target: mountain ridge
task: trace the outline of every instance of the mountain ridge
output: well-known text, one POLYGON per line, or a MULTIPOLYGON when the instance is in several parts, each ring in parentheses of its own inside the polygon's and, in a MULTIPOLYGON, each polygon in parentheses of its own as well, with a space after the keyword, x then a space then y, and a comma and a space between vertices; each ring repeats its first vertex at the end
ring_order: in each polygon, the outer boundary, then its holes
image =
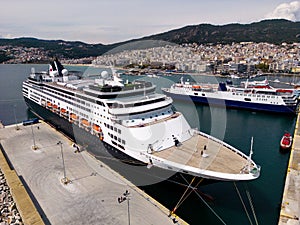
MULTIPOLYGON (((240 42, 266 42, 276 44, 280 44, 284 42, 291 43, 296 42, 300 42, 300 22, 294 22, 283 19, 273 19, 271 20, 264 20, 247 24, 233 23, 222 25, 214 25, 206 23, 195 25, 190 25, 157 34, 106 45, 101 43, 95 44, 90 44, 80 41, 50 40, 45 40, 32 37, 22 37, 11 39, 0 38, 0 46, 9 46, 25 48, 40 48, 47 52, 49 57, 74 58, 95 57, 122 45, 131 44, 133 49, 138 47, 134 45, 134 42, 143 41, 160 40, 163 42, 158 42, 152 45, 162 45, 168 42, 178 44, 190 43, 205 44, 228 44, 240 42)), ((7 56, 5 50, 0 50, 0 63, 3 56, 5 60, 14 56, 7 56)))

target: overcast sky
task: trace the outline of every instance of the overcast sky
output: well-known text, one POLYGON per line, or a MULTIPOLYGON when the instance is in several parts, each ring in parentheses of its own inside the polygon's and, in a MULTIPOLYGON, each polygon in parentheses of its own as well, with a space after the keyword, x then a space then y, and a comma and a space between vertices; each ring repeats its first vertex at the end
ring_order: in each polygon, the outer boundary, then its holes
POLYGON ((220 25, 231 23, 246 23, 257 22, 263 19, 270 18, 284 18, 295 21, 300 21, 300 1, 272 0, 171 0, 53 0, 1 0, 0 27, 0 37, 10 38, 19 37, 34 37, 44 39, 62 39, 72 41, 77 40, 89 43, 101 43, 105 44, 118 42, 154 34, 189 25, 205 23, 220 25))

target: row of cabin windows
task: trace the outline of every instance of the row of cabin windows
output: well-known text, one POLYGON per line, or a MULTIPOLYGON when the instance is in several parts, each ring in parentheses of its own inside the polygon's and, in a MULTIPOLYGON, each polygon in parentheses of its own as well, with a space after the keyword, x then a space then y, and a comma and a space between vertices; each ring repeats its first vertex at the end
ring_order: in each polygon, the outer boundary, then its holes
POLYGON ((158 98, 160 99, 156 99, 147 101, 132 103, 127 104, 111 103, 107 103, 108 107, 113 108, 122 108, 133 107, 146 105, 155 103, 159 102, 164 101, 167 99, 165 98, 158 98))
MULTIPOLYGON (((151 116, 148 118, 152 119, 154 117, 158 117, 157 113, 155 116, 151 116)), ((165 112, 162 112, 161 115, 165 115, 165 112)), ((141 118, 143 122, 145 119, 145 118, 141 118)), ((169 110, 166 112, 171 113, 171 111, 169 110)), ((131 120, 131 122, 135 122, 135 120, 131 120)), ((129 123, 129 121, 126 121, 126 123, 129 123)))
MULTIPOLYGON (((78 104, 74 103, 70 101, 65 98, 59 97, 62 96, 66 96, 66 95, 59 93, 56 92, 51 90, 48 90, 48 88, 46 88, 48 91, 58 95, 60 96, 56 96, 50 93, 46 93, 45 91, 41 91, 47 95, 60 100, 68 103, 68 104, 76 106, 78 108, 80 108, 86 111, 91 112, 91 110, 78 104)), ((52 99, 48 98, 47 96, 47 98, 42 94, 38 94, 45 98, 49 101, 52 101, 52 99)), ((75 100, 74 99, 74 98, 69 97, 69 99, 75 100)), ((53 103, 55 103, 55 100, 53 100, 53 103)), ((38 93, 34 92, 32 93, 36 93, 36 94, 38 93)), ((32 91, 33 90, 29 91, 32 92, 32 91)), ((59 103, 58 104, 59 106, 59 103)))
MULTIPOLYGON (((78 98, 85 100, 85 102, 86 102, 96 103, 95 102, 99 105, 104 106, 106 105, 102 102, 98 100, 93 99, 85 96, 79 95, 81 94, 76 94, 77 99, 78 98)), ((54 89, 59 91, 59 93, 66 93, 65 97, 71 99, 70 95, 73 96, 76 95, 73 92, 71 92, 59 89, 55 87, 51 86, 50 88, 47 86, 45 86, 45 89, 52 90, 54 89)))
POLYGON ((124 146, 120 144, 119 144, 112 140, 113 141, 111 141, 113 145, 120 147, 121 149, 125 150, 124 146))
MULTIPOLYGON (((69 99, 79 103, 88 107, 90 107, 90 103, 77 99, 79 98, 84 99, 84 100, 89 101, 94 103, 96 102, 98 105, 105 106, 103 102, 99 101, 94 101, 92 99, 84 97, 84 96, 77 95, 78 98, 77 98, 72 97, 66 94, 64 94, 61 92, 54 91, 51 89, 47 87, 44 88, 44 89, 51 93, 47 93, 46 94, 55 98, 61 99, 60 100, 68 103, 82 109, 86 111, 91 112, 91 110, 90 109, 80 105, 72 102, 67 99, 69 99), (50 94, 53 93, 57 95, 57 96, 50 94)), ((41 91, 45 93, 45 91, 41 90, 39 91, 41 91)), ((99 109, 99 107, 96 108, 99 109)), ((50 100, 52 99, 47 99, 50 100)))
POLYGON ((121 130, 115 127, 114 127, 111 125, 104 123, 104 126, 109 129, 118 133, 121 134, 121 130))
MULTIPOLYGON (((247 97, 263 97, 260 95, 252 94, 248 94, 236 93, 232 93, 232 95, 249 96, 247 97)), ((268 95, 265 97, 269 98, 272 97, 270 98, 275 98, 275 96, 271 95, 272 96, 268 95)))
MULTIPOLYGON (((66 101, 66 100, 61 98, 61 97, 51 95, 53 94, 48 94, 54 98, 57 98, 61 100, 61 101, 65 101, 67 102, 71 105, 73 105, 77 107, 85 110, 86 111, 90 111, 90 109, 86 109, 86 108, 81 106, 77 104, 75 104, 69 101, 66 101)), ((51 101, 52 103, 52 100, 55 105, 56 101, 51 99, 47 97, 47 98, 43 96, 44 95, 38 93, 35 91, 30 90, 30 92, 33 92, 30 94, 34 96, 32 97, 38 98, 37 95, 42 95, 40 96, 43 97, 47 99, 47 101, 51 101), (34 95, 35 93, 36 95, 34 95)), ((74 113, 78 114, 83 117, 88 118, 88 115, 87 115, 76 110, 73 110, 70 106, 70 109, 67 105, 67 109, 69 109, 69 110, 74 112, 74 113)), ((58 105, 60 105, 60 102, 57 102, 58 105)))
POLYGON ((124 146, 126 143, 126 141, 122 139, 121 138, 114 135, 108 132, 108 134, 111 138, 112 139, 118 141, 118 142, 123 144, 124 146))
MULTIPOLYGON (((54 91, 51 89, 46 87, 45 89, 49 92, 56 94, 57 96, 54 97, 61 99, 60 100, 68 102, 70 104, 74 105, 79 108, 84 109, 84 110, 89 112, 91 111, 90 109, 85 107, 78 104, 75 104, 77 103, 81 103, 79 104, 85 105, 89 107, 90 107, 90 104, 83 100, 81 100, 77 98, 72 97, 66 94, 64 94, 61 92, 54 91), (71 102, 66 99, 68 99, 75 101, 73 102, 77 102, 76 103, 71 102)), ((81 97, 83 96, 79 96, 77 97, 81 97)))

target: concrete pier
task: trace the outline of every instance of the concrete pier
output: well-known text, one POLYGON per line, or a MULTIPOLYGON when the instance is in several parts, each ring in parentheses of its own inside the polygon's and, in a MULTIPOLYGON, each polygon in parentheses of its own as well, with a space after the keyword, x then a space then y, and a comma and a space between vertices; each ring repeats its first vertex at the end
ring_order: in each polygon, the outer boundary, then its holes
MULTIPOLYGON (((71 141, 63 135, 43 122, 34 125, 25 126, 19 125, 18 131, 15 125, 6 127, 0 129, 0 141, 9 162, 13 167, 15 175, 23 182, 16 185, 20 186, 24 186, 32 203, 24 203, 29 204, 35 203, 33 211, 37 212, 34 217, 34 223, 26 222, 24 216, 28 215, 28 212, 20 212, 25 224, 81 224, 165 224, 188 224, 178 217, 174 218, 174 216, 168 217, 170 211, 127 180, 85 151, 76 154, 71 141)), ((23 202, 24 196, 16 196, 17 209, 27 207, 23 202)), ((11 192, 14 192, 14 183, 10 183, 11 192)), ((7 180, 10 179, 11 173, 6 173, 7 180)), ((7 160, 2 156, 1 162, 7 160)), ((0 164, 2 171, 4 163, 0 164)))
POLYGON ((300 215, 300 114, 298 114, 294 135, 293 139, 293 143, 290 155, 286 178, 283 196, 282 201, 279 221, 278 225, 300 225, 300 219, 299 221, 300 215))

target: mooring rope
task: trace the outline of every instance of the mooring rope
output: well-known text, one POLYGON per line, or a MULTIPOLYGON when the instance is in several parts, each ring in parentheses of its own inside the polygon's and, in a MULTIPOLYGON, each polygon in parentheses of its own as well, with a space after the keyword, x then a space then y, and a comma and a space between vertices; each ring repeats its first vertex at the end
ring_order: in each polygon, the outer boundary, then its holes
POLYGON ((246 192, 249 202, 253 215, 254 219, 255 219, 256 225, 258 225, 258 222, 254 208, 254 207, 251 196, 250 197, 250 193, 247 184, 246 187, 246 192))
MULTIPOLYGON (((193 188, 193 190, 197 195, 204 203, 212 212, 224 225, 226 225, 226 224, 222 218, 211 208, 208 204, 201 196, 197 191, 196 188, 193 188)), ((205 179, 203 177, 197 185, 197 187, 200 183, 201 182, 205 179)), ((181 175, 181 177, 186 181, 184 182, 188 183, 186 179, 181 175)))
MULTIPOLYGON (((176 209, 183 203, 192 192, 194 190, 195 190, 204 179, 203 178, 200 180, 199 181, 194 187, 188 187, 191 189, 189 193, 188 193, 177 207, 176 209)), ((184 180, 186 181, 185 177, 184 180)), ((174 212, 174 211, 175 210, 171 211, 174 212)))
MULTIPOLYGON (((185 195, 190 188, 196 177, 194 177, 188 186, 178 202, 174 208, 171 212, 171 214, 175 212, 176 210, 182 203, 187 197, 186 195, 185 197, 185 195)), ((187 195, 189 196, 191 192, 187 195)))
POLYGON ((241 201, 247 216, 251 225, 253 225, 252 221, 251 220, 250 216, 248 212, 245 204, 239 191, 237 187, 236 182, 233 182, 239 197, 241 201))
POLYGON ((193 189, 198 196, 203 202, 212 212, 224 225, 226 225, 226 224, 222 218, 212 209, 209 205, 201 196, 196 190, 197 189, 193 189))

